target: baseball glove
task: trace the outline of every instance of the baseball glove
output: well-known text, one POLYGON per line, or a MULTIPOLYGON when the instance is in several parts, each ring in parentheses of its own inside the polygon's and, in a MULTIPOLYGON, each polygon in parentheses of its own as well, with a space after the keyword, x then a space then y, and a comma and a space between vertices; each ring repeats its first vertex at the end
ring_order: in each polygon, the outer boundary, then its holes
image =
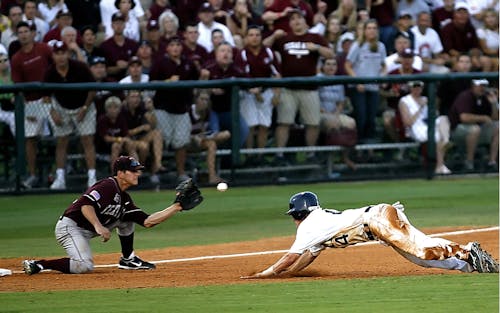
POLYGON ((176 197, 174 203, 178 202, 181 206, 183 211, 191 210, 198 205, 203 201, 203 197, 201 193, 196 185, 191 178, 180 183, 176 188, 176 197))

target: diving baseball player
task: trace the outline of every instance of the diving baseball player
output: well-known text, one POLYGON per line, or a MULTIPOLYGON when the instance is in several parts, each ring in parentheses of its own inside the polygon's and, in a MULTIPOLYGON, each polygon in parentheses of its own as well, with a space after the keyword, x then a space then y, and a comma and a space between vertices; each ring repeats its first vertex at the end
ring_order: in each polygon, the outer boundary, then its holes
POLYGON ((390 246, 397 252, 410 261, 421 266, 457 270, 464 272, 499 273, 498 264, 488 253, 481 249, 479 243, 471 242, 464 246, 446 239, 429 237, 411 225, 403 211, 404 207, 398 202, 391 205, 387 204, 380 204, 341 211, 321 209, 317 196, 313 193, 307 191, 293 195, 290 200, 288 214, 292 216, 297 227, 296 239, 288 252, 273 265, 261 272, 241 278, 268 278, 284 273, 295 273, 305 268, 314 261, 321 251, 327 248, 343 248, 357 243, 378 240, 390 246))
POLYGON ((176 189, 176 196, 173 204, 162 210, 149 215, 136 206, 127 192, 128 188, 136 185, 144 167, 132 157, 126 156, 121 156, 113 163, 114 176, 103 179, 92 186, 66 209, 56 224, 55 233, 58 242, 66 251, 69 257, 50 260, 24 260, 22 263, 25 273, 29 275, 35 274, 44 269, 56 270, 65 273, 84 273, 92 271, 94 266, 90 244, 90 240, 94 237, 101 236, 103 243, 110 239, 112 230, 116 228, 120 240, 122 253, 118 268, 123 269, 154 269, 156 265, 142 260, 134 254, 133 244, 135 223, 147 228, 152 227, 163 222, 182 210, 189 210, 200 204, 204 200, 195 184, 189 179, 179 184, 176 189))

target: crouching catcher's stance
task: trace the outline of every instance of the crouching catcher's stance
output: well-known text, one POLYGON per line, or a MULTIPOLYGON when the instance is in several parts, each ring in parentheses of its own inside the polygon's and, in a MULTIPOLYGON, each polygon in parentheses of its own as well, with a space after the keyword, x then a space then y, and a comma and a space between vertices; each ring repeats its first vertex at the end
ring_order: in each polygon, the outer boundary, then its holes
POLYGON ((92 186, 66 209, 56 224, 55 233, 57 241, 66 251, 68 257, 50 260, 24 260, 22 263, 25 273, 30 275, 35 274, 44 269, 56 270, 65 273, 84 273, 92 271, 94 266, 90 244, 90 240, 94 237, 101 236, 103 243, 110 239, 112 230, 116 229, 120 240, 122 253, 118 267, 122 269, 154 269, 156 265, 142 260, 134 254, 133 244, 135 224, 150 228, 167 220, 178 212, 192 209, 203 201, 203 197, 195 184, 189 179, 177 185, 174 203, 164 209, 149 215, 136 206, 126 191, 129 187, 137 185, 144 166, 132 157, 122 156, 115 161, 113 166, 114 176, 103 179, 92 186))
POLYGON ((391 205, 387 204, 381 204, 341 211, 321 209, 317 196, 311 192, 302 192, 292 196, 290 200, 288 214, 292 216, 297 227, 296 239, 289 251, 273 265, 261 272, 241 278, 268 278, 284 273, 293 274, 307 267, 326 248, 343 248, 357 243, 378 240, 390 246, 401 255, 410 261, 420 266, 456 270, 464 272, 498 273, 498 263, 485 251, 481 249, 479 243, 473 242, 463 245, 441 238, 433 238, 428 236, 412 226, 404 212, 404 206, 398 202, 391 205))

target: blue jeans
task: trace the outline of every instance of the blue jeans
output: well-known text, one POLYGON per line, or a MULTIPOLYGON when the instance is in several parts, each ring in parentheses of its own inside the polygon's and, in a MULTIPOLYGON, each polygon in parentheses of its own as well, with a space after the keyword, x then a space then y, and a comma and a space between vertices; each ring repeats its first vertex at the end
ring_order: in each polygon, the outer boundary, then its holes
MULTIPOLYGON (((217 132, 223 130, 230 130, 232 137, 234 134, 231 116, 231 112, 220 112, 210 111, 209 120, 209 126, 210 130, 217 132)), ((239 119, 240 121, 239 126, 240 136, 239 141, 240 139, 240 146, 243 147, 246 141, 247 137, 249 133, 249 128, 244 118, 240 115, 239 119)))
POLYGON ((370 91, 358 92, 356 88, 350 88, 351 99, 353 104, 355 117, 357 126, 358 136, 359 140, 368 139, 374 139, 376 136, 376 116, 378 108, 379 100, 379 91, 370 91))

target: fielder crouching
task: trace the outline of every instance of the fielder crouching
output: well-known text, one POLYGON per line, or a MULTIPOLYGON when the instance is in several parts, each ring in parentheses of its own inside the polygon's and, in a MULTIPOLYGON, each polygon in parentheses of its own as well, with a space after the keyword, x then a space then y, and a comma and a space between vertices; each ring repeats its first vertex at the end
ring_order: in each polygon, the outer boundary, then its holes
POLYGON ((176 189, 176 196, 173 204, 164 209, 149 215, 136 206, 126 191, 129 188, 138 184, 138 179, 144 168, 137 160, 128 156, 121 156, 114 163, 113 167, 114 175, 98 181, 68 207, 60 218, 56 225, 55 234, 58 242, 66 251, 69 257, 49 260, 24 260, 22 263, 25 273, 29 275, 35 274, 44 269, 56 270, 65 273, 84 273, 92 271, 94 266, 90 244, 90 240, 94 237, 101 236, 103 243, 110 239, 112 230, 116 228, 120 239, 122 254, 118 267, 122 269, 155 269, 155 264, 144 261, 134 254, 133 244, 135 224, 141 225, 147 228, 152 227, 163 222, 182 210, 190 210, 202 202, 203 198, 196 185, 189 179, 179 184, 176 189))
POLYGON ((410 261, 420 266, 456 270, 464 272, 499 273, 498 264, 486 251, 481 249, 479 243, 473 242, 463 245, 441 238, 431 238, 411 225, 405 214, 403 205, 398 202, 391 205, 387 204, 382 204, 341 211, 322 209, 315 193, 305 191, 294 195, 290 199, 287 214, 292 216, 297 227, 296 239, 289 251, 274 264, 268 268, 258 273, 241 277, 245 279, 256 278, 267 278, 286 273, 293 274, 305 268, 314 261, 321 251, 327 248, 343 248, 357 243, 378 240, 390 246, 397 252, 410 261))

